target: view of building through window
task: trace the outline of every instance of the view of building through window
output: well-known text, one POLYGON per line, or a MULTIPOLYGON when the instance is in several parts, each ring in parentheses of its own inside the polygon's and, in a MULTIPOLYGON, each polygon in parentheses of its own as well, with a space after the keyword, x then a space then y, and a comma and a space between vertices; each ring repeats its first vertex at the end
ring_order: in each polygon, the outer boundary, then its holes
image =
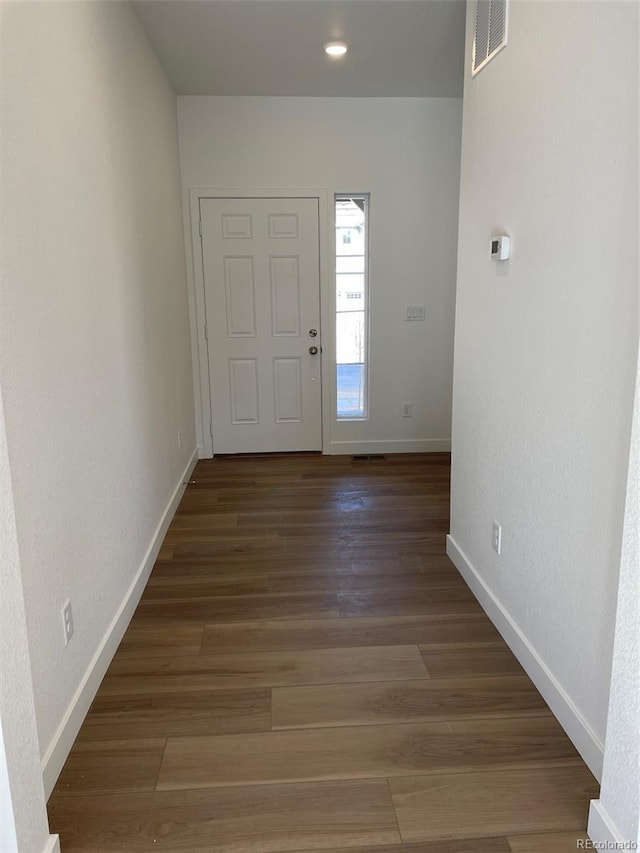
POLYGON ((368 196, 357 196, 337 196, 335 202, 336 240, 336 352, 337 374, 337 417, 346 419, 367 417, 367 265, 367 218, 368 196))

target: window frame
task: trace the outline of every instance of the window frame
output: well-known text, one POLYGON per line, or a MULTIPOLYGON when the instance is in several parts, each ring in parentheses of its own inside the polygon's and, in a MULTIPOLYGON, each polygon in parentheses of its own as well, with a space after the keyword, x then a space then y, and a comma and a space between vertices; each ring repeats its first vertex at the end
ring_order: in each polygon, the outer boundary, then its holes
POLYGON ((335 192, 333 199, 333 271, 333 301, 334 306, 333 321, 335 333, 334 342, 335 370, 334 369, 335 388, 334 401, 336 421, 341 423, 350 422, 362 422, 370 419, 370 307, 371 293, 370 270, 370 216, 371 196, 369 192, 335 192), (339 256, 338 252, 337 205, 338 201, 355 199, 364 203, 364 243, 363 252, 364 267, 363 298, 364 306, 362 310, 363 316, 364 339, 363 354, 363 399, 362 414, 340 415, 338 407, 338 335, 337 320, 339 312, 338 307, 337 268, 339 256))

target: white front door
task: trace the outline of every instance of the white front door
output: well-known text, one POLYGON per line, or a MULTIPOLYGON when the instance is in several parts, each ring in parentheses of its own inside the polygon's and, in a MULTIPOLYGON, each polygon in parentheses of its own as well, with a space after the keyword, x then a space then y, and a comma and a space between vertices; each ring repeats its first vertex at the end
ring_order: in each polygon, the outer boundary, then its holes
POLYGON ((202 199, 200 205, 214 453, 307 451, 322 450, 318 201, 313 198, 202 199))

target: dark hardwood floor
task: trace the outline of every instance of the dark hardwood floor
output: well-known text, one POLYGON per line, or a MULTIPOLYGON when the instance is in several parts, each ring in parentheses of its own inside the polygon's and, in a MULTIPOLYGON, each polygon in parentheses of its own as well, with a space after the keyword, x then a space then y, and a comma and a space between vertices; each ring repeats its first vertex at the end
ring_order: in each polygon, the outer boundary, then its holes
POLYGON ((570 853, 584 834, 590 798, 597 797, 596 782, 551 713, 446 556, 445 535, 449 526, 449 457, 444 453, 354 462, 350 457, 292 456, 225 458, 199 462, 163 545, 145 593, 82 728, 49 802, 51 830, 61 835, 62 851, 219 851, 225 853, 349 850, 353 853, 570 853))

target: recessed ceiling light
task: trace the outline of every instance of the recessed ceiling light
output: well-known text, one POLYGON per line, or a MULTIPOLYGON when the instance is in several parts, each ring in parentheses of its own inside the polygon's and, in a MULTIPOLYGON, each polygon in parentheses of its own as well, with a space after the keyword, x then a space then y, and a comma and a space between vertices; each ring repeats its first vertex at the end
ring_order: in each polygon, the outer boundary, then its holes
POLYGON ((324 49, 327 54, 331 56, 341 56, 347 53, 348 48, 348 44, 344 42, 338 41, 333 42, 329 42, 324 45, 324 49))

